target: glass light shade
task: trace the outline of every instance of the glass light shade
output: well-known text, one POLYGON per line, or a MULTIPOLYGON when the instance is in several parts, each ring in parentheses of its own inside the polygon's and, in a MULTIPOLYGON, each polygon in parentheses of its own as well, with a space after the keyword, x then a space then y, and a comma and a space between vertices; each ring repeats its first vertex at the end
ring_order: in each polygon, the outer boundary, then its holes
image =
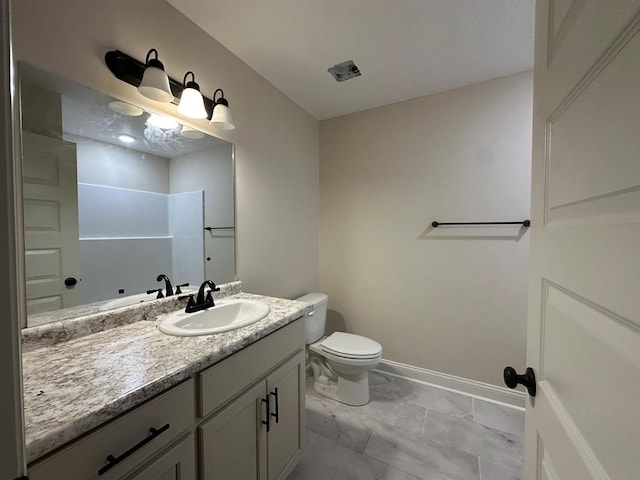
POLYGON ((174 98, 170 88, 168 76, 166 74, 163 69, 153 66, 147 66, 144 72, 141 84, 138 86, 138 90, 141 94, 150 99, 162 102, 171 102, 174 98))
POLYGON ((203 119, 208 116, 206 111, 201 93, 197 90, 193 88, 185 88, 182 93, 179 105, 178 104, 177 111, 181 114, 190 118, 199 119, 203 119))
POLYGON ((235 129, 232 118, 230 110, 227 106, 221 103, 218 103, 214 106, 210 124, 215 127, 221 128, 224 130, 231 130, 235 129))

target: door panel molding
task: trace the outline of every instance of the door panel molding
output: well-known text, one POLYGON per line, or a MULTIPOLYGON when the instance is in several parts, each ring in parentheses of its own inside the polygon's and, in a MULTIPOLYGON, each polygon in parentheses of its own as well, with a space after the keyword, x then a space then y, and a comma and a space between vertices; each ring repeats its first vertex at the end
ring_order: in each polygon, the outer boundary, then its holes
MULTIPOLYGON (((640 30, 640 11, 634 17, 604 51, 583 77, 565 97, 547 118, 545 126, 545 171, 544 226, 557 222, 586 223, 602 223, 623 222, 640 219, 640 182, 635 184, 633 176, 620 174, 617 182, 602 186, 598 185, 600 189, 580 195, 578 191, 572 193, 565 190, 553 190, 553 171, 563 159, 554 157, 558 143, 563 141, 557 132, 561 125, 561 120, 565 121, 564 127, 570 129, 572 120, 575 124, 584 120, 585 116, 593 116, 593 122, 597 121, 596 115, 602 120, 602 124, 608 124, 606 114, 601 105, 591 105, 593 111, 588 115, 581 112, 572 119, 566 118, 573 108, 580 107, 589 111, 588 98, 591 86, 598 87, 597 80, 607 81, 603 73, 608 72, 608 67, 617 67, 615 60, 624 55, 636 56, 640 54, 640 38, 635 38, 640 30), (624 185, 620 183, 628 180, 632 183, 624 185), (564 197, 559 199, 554 199, 554 194, 564 197), (632 50, 636 48, 639 52, 628 51, 628 47, 632 50)), ((635 132, 627 131, 627 139, 637 137, 634 126, 638 119, 633 117, 632 121, 624 122, 635 132)), ((581 181, 580 177, 572 177, 567 173, 574 181, 575 188, 580 189, 584 184, 594 183, 594 178, 586 178, 592 182, 581 181)), ((586 135, 583 151, 589 151, 589 140, 596 145, 601 143, 599 138, 592 138, 586 135)), ((637 86, 629 86, 631 95, 637 95, 637 86)), ((612 104, 609 114, 615 115, 619 110, 612 104)), ((623 68, 634 63, 620 62, 623 68)), ((603 159, 599 162, 604 164, 610 159, 603 159)), ((620 88, 616 84, 608 88, 620 88)), ((572 173, 576 173, 570 168, 565 168, 572 173)), ((608 131, 601 135, 606 138, 608 131)), ((617 125, 624 123, 617 120, 617 125)), ((618 98, 625 97, 619 93, 618 98)), ((631 112, 638 111, 630 108, 631 112)), ((640 112, 636 114, 640 119, 640 112)))
POLYGON ((580 15, 588 0, 574 0, 566 7, 566 0, 562 2, 559 0, 551 0, 549 11, 549 16, 548 43, 548 65, 552 62, 555 54, 558 51, 580 15))
MULTIPOLYGON (((640 463, 633 452, 640 439, 636 424, 631 420, 637 413, 636 399, 640 393, 640 326, 633 320, 621 316, 555 283, 545 280, 545 308, 542 316, 541 355, 545 363, 538 376, 543 398, 535 401, 537 415, 552 415, 566 432, 566 437, 577 449, 580 459, 588 468, 593 478, 607 478, 605 466, 612 472, 615 464, 625 464, 630 468, 639 469, 640 463), (626 441, 613 448, 619 438, 626 441)), ((584 478, 562 475, 559 478, 584 478)))
POLYGON ((546 444, 538 432, 539 441, 542 445, 539 451, 542 464, 547 463, 553 465, 553 471, 556 472, 556 465, 559 469, 556 474, 560 479, 609 479, 609 476, 570 415, 566 410, 548 381, 540 381, 538 385, 540 395, 536 396, 536 417, 545 428, 540 428, 539 431, 554 432, 548 437, 550 443, 546 444), (570 462, 574 467, 582 464, 586 470, 578 472, 561 470, 563 464, 553 462, 550 456, 546 455, 550 449, 567 456, 578 456, 582 462, 570 462), (575 448, 575 450, 566 450, 569 445, 575 448), (550 457, 547 462, 544 457, 550 457), (557 447, 562 445, 562 449, 557 447))

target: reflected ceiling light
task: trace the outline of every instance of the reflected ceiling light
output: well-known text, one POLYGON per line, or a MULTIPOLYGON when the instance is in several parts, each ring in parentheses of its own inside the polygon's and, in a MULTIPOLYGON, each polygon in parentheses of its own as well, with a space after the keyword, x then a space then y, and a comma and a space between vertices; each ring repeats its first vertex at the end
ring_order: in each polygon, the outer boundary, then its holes
POLYGON ((126 134, 121 134, 117 137, 121 142, 126 143, 131 143, 135 142, 136 138, 130 135, 126 134))
POLYGON ((142 115, 143 111, 142 109, 134 105, 125 102, 119 101, 113 101, 108 104, 110 109, 118 113, 126 116, 130 116, 134 117, 142 115))
POLYGON ((190 118, 199 119, 207 118, 208 114, 205 108, 203 98, 200 92, 200 87, 195 81, 195 77, 194 72, 190 71, 185 74, 183 81, 184 89, 182 92, 177 110, 180 113, 190 118), (187 83, 187 79, 190 74, 193 79, 187 83))
POLYGON ((228 102, 224 97, 223 89, 218 89, 214 92, 213 99, 214 104, 213 106, 213 110, 210 122, 210 125, 227 130, 231 130, 235 129, 235 124, 234 126, 228 102), (217 92, 220 92, 220 98, 216 99, 217 92))
POLYGON ((179 126, 179 123, 175 120, 171 118, 158 115, 154 114, 151 114, 147 121, 148 124, 163 130, 168 130, 176 128, 179 126))
POLYGON ((145 68, 142 80, 138 87, 138 91, 146 97, 156 101, 165 102, 170 102, 174 99, 169 83, 169 79, 164 70, 164 65, 158 59, 158 53, 156 49, 150 49, 146 57, 145 68), (150 58, 154 53, 156 58, 150 58))
POLYGON ((204 138, 205 134, 204 133, 200 131, 185 125, 183 125, 180 134, 184 137, 190 139, 200 139, 204 138))

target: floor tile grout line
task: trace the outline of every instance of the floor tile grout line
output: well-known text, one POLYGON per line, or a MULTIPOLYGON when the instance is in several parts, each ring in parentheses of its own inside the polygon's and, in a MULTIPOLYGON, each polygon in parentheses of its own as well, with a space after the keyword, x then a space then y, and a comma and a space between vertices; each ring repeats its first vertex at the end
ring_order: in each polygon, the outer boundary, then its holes
MULTIPOLYGON (((432 437, 426 438, 425 435, 429 432, 427 424, 428 419, 432 418, 429 414, 436 413, 446 416, 455 421, 467 421, 490 431, 495 431, 505 438, 513 436, 518 437, 517 434, 484 424, 476 421, 476 407, 484 405, 482 404, 477 404, 475 397, 467 395, 461 395, 468 397, 470 402, 466 405, 471 407, 470 411, 464 408, 468 413, 461 418, 454 413, 448 413, 444 411, 431 409, 416 403, 424 412, 422 424, 419 436, 430 444, 440 447, 442 446, 453 449, 474 457, 477 465, 477 478, 474 474, 474 478, 481 480, 486 476, 487 472, 483 472, 481 465, 484 458, 474 452, 471 452, 455 443, 441 442, 438 438, 432 437), (469 418, 469 412, 472 417, 469 418)), ((358 441, 358 445, 350 446, 347 439, 346 445, 329 434, 324 435, 321 427, 319 431, 308 429, 313 433, 331 442, 332 444, 353 452, 357 455, 380 463, 392 469, 403 472, 415 479, 420 480, 420 476, 407 471, 400 465, 390 463, 370 454, 376 452, 371 450, 367 451, 372 444, 372 440, 377 434, 377 430, 367 428, 368 432, 365 441, 361 443, 362 438, 358 441)), ((331 415, 331 406, 339 402, 328 400, 323 397, 315 395, 311 390, 310 395, 321 401, 319 406, 322 411, 326 410, 331 415)), ((387 396, 395 391, 393 387, 395 386, 394 377, 386 378, 387 382, 383 389, 377 390, 377 395, 387 396)), ((509 469, 517 469, 518 467, 509 463, 505 464, 502 460, 509 460, 505 458, 500 460, 491 458, 486 460, 509 469)), ((379 420, 381 424, 386 424, 376 415, 372 416, 367 413, 365 416, 374 421, 379 420)), ((389 405, 392 405, 398 402, 402 403, 404 395, 399 398, 395 398, 395 392, 393 400, 389 405)), ((420 382, 409 382, 415 384, 420 385, 420 382)), ((400 386, 400 394, 404 391, 400 386)), ((432 388, 428 383, 425 387, 432 388)), ((358 418, 353 420, 358 423, 358 418)), ((309 392, 305 394, 309 397, 309 392)), ((403 402, 409 404, 413 402, 403 402)), ((295 480, 305 480, 296 478, 295 480)), ((436 387, 435 389, 443 391, 436 387)), ((377 409, 372 410, 374 413, 377 409)), ((393 423, 388 424, 393 426, 393 423)), ((363 430, 362 434, 366 433, 363 430)))
POLYGON ((393 465, 386 462, 378 458, 374 457, 370 455, 365 452, 363 452, 360 454, 368 458, 381 463, 394 470, 396 470, 404 473, 418 479, 419 480, 421 480, 419 476, 415 475, 412 473, 407 471, 396 465, 393 465))
POLYGON ((430 409, 425 408, 425 414, 423 419, 423 423, 421 431, 421 437, 424 437, 425 433, 425 432, 427 417, 429 410, 430 409))
POLYGON ((477 423, 476 421, 475 412, 475 400, 472 396, 471 400, 471 404, 472 410, 471 412, 473 421, 477 423))

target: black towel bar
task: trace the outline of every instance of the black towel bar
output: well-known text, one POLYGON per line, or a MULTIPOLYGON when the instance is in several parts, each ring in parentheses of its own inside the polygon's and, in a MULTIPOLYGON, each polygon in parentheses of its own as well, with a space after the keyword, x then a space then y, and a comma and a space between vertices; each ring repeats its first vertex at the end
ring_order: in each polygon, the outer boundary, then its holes
POLYGON ((522 225, 526 227, 530 227, 530 220, 527 219, 523 221, 507 222, 442 222, 434 221, 431 223, 432 227, 436 228, 440 226, 459 225, 522 225))

